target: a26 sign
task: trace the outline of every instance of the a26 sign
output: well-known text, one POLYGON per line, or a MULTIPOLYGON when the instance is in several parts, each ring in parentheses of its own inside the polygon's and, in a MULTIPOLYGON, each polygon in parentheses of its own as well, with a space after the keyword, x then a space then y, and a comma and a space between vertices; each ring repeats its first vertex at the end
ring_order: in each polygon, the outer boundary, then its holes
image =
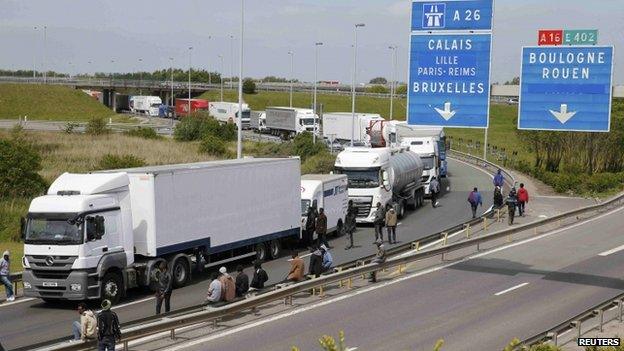
POLYGON ((538 46, 555 46, 562 45, 564 36, 563 34, 563 30, 539 30, 538 35, 538 46))

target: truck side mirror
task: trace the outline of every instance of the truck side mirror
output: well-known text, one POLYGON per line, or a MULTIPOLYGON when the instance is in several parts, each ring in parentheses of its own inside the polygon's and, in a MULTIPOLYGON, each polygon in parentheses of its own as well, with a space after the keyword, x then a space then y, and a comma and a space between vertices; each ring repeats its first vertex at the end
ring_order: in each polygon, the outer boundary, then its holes
POLYGON ((21 217, 20 220, 20 231, 21 239, 24 240, 26 236, 26 221, 25 217, 21 217))

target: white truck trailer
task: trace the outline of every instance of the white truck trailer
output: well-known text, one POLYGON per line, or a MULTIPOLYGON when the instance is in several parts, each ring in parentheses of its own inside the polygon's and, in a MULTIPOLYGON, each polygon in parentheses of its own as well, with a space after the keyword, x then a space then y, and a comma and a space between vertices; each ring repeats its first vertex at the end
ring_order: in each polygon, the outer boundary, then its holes
POLYGON ((290 139, 301 133, 307 131, 318 135, 319 129, 319 120, 318 115, 314 114, 313 109, 308 109, 284 107, 267 107, 265 113, 265 120, 266 130, 273 135, 279 136, 285 139, 290 139))
POLYGON ((129 105, 131 113, 139 113, 148 115, 152 117, 156 117, 159 116, 159 108, 162 104, 161 98, 157 96, 131 96, 129 99, 129 105))
POLYGON ((432 176, 441 177, 447 177, 446 138, 443 128, 439 127, 408 125, 404 122, 394 122, 393 129, 401 146, 410 147, 411 151, 417 153, 421 158, 425 164, 425 170, 422 177, 428 177, 427 184, 432 176))
POLYGON ((423 205, 424 187, 421 181, 423 169, 423 164, 419 156, 405 148, 370 148, 356 147, 346 149, 337 156, 335 164, 335 174, 347 174, 349 199, 353 200, 354 206, 358 209, 356 219, 358 223, 374 223, 376 203, 380 203, 385 207, 388 203, 395 207, 399 217, 404 217, 406 207, 414 209, 423 205))
POLYGON ((24 295, 48 300, 60 299, 69 300, 108 299, 114 302, 119 300, 130 287, 149 286, 152 271, 163 261, 170 266, 175 286, 182 286, 189 282, 194 256, 209 266, 253 256, 264 259, 270 255, 277 257, 284 242, 290 239, 298 240, 300 235, 300 160, 296 158, 282 159, 248 159, 150 167, 82 174, 65 173, 55 180, 45 195, 32 200, 23 228, 24 249, 23 270, 24 295))
POLYGON ((341 142, 350 141, 353 133, 354 138, 354 142, 363 143, 368 142, 369 137, 366 130, 370 127, 371 121, 385 120, 378 114, 355 113, 355 124, 352 113, 348 112, 337 112, 333 113, 325 113, 323 116, 323 137, 331 141, 337 140, 341 142))
MULTIPOLYGON (((239 113, 239 104, 232 102, 209 102, 209 114, 213 117, 218 121, 222 123, 238 123, 239 113)), ((242 129, 248 129, 250 124, 250 116, 251 112, 247 103, 242 103, 242 129)))
MULTIPOLYGON (((327 218, 328 233, 335 232, 337 236, 342 235, 348 206, 348 180, 346 175, 328 174, 309 174, 301 176, 301 228, 305 229, 307 217, 307 212, 310 206, 314 206, 317 209, 323 208, 327 218)), ((308 238, 312 240, 317 238, 308 238)))

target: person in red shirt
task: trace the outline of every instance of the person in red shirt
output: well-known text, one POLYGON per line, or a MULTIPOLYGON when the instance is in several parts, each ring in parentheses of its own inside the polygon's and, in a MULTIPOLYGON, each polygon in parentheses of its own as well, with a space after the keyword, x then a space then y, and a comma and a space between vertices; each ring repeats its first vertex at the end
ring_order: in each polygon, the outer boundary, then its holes
POLYGON ((529 199, 529 195, 523 183, 521 183, 520 186, 519 190, 517 192, 518 204, 519 214, 520 216, 524 216, 525 208, 525 204, 528 203, 529 199))

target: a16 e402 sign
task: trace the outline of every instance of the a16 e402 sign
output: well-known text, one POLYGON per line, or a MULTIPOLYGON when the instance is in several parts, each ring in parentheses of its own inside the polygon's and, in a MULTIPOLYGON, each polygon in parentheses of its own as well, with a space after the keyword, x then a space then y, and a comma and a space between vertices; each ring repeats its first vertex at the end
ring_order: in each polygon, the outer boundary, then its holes
POLYGON ((412 2, 412 31, 462 30, 491 30, 492 24, 493 0, 458 0, 436 1, 418 0, 412 2))
POLYGON ((610 120, 612 92, 613 46, 596 46, 574 47, 560 46, 558 47, 524 47, 522 53, 522 66, 518 128, 523 129, 570 131, 609 132, 610 120))
POLYGON ((576 45, 596 45, 598 37, 598 30, 565 30, 559 29, 557 30, 538 30, 538 46, 576 45))
POLYGON ((412 34, 411 39, 409 90, 408 95, 408 123, 412 125, 426 125, 450 127, 461 127, 484 128, 488 127, 490 82, 490 62, 491 34, 412 34))

